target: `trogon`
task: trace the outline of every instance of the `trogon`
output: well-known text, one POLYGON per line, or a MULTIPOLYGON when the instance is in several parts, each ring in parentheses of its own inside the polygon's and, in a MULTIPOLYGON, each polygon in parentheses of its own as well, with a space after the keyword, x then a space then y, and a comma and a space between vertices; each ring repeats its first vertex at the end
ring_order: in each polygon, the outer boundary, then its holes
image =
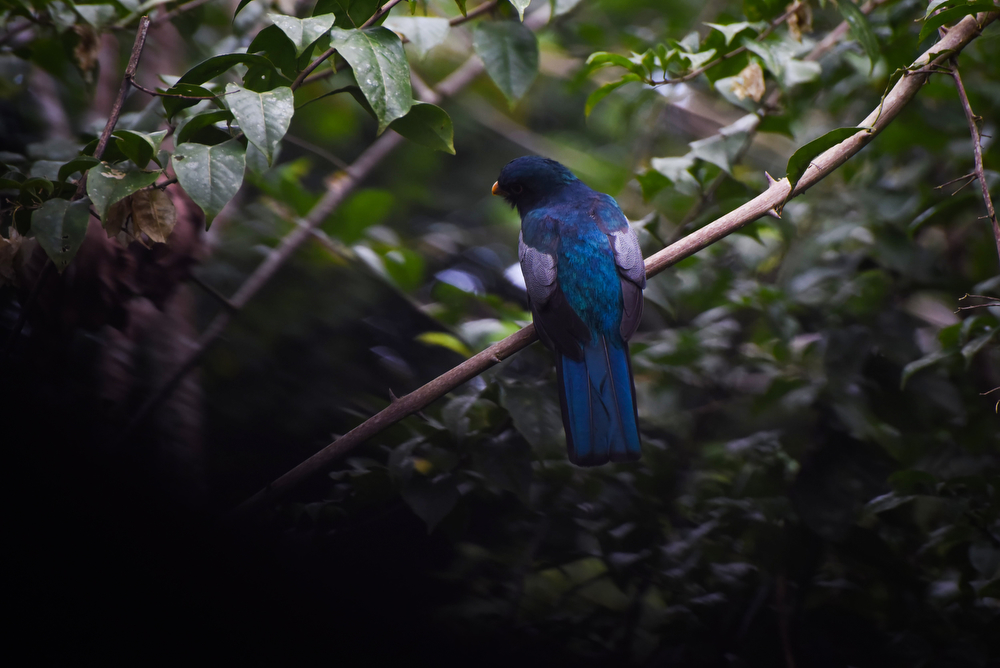
POLYGON ((628 345, 641 317, 646 279, 643 258, 636 234, 614 199, 585 185, 560 163, 547 158, 528 156, 515 159, 504 167, 492 190, 516 208, 521 218, 519 257, 533 320, 541 341, 554 352, 562 415, 570 461, 585 466, 638 459, 641 455, 635 391, 628 345))

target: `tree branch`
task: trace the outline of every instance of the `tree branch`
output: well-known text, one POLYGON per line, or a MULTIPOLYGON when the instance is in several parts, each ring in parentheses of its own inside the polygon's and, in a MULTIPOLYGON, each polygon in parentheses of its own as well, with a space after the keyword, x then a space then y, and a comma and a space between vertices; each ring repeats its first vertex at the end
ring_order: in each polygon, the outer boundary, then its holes
POLYGON ((956 85, 959 95, 968 123, 973 142, 975 169, 975 176, 979 181, 985 205, 997 246, 998 258, 1000 258, 1000 227, 985 175, 983 162, 980 132, 977 123, 977 118, 972 109, 958 69, 957 58, 953 57, 951 61, 951 73, 956 85))
MULTIPOLYGON (((814 159, 791 194, 788 179, 775 180, 765 192, 737 209, 646 259, 645 264, 647 276, 652 276, 761 217, 793 196, 799 195, 821 180, 859 151, 893 121, 926 81, 930 74, 907 72, 873 112, 859 124, 859 128, 872 128, 870 132, 863 130, 814 159)), ((294 488, 379 432, 405 417, 421 410, 443 395, 534 342, 537 337, 533 325, 529 325, 488 348, 411 393, 392 402, 389 406, 325 447, 243 502, 233 513, 235 517, 247 517, 282 497, 294 488)), ((947 57, 958 53, 981 32, 982 28, 997 19, 998 12, 965 17, 929 50, 917 59, 912 67, 919 69, 931 64, 938 64, 947 57)))

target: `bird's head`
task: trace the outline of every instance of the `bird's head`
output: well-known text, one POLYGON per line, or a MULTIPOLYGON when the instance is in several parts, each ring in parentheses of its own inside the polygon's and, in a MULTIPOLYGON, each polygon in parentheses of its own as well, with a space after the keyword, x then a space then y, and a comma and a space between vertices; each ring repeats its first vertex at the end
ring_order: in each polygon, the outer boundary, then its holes
POLYGON ((578 181, 576 177, 563 165, 553 160, 537 156, 524 156, 511 161, 503 168, 497 181, 492 188, 493 194, 504 197, 512 206, 516 206, 521 213, 541 201, 557 193, 568 185, 578 181))

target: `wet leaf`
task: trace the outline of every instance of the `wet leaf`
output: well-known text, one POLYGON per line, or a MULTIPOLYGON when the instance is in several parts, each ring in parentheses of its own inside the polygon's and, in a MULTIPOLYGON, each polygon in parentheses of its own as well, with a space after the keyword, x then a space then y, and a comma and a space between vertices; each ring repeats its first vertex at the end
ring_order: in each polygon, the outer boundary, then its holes
POLYGON ((307 48, 331 29, 334 25, 335 17, 333 13, 301 19, 285 15, 268 13, 268 18, 285 34, 295 47, 296 55, 301 55, 307 48))
POLYGON ((440 151, 454 155, 454 133, 451 118, 444 110, 435 105, 415 101, 406 116, 397 119, 390 124, 389 128, 410 140, 421 145, 440 151))
POLYGON ((236 139, 212 147, 190 143, 180 144, 175 151, 172 162, 180 184, 191 198, 202 208, 206 217, 206 229, 214 218, 237 193, 242 183, 245 168, 246 150, 236 139))
POLYGON ((229 83, 226 88, 226 102, 250 143, 257 147, 267 159, 269 165, 273 164, 274 152, 287 131, 294 112, 293 94, 290 88, 282 87, 263 93, 254 92, 229 83))
POLYGON ((409 66, 399 37, 388 28, 378 27, 361 30, 350 30, 332 29, 331 34, 331 44, 351 66, 358 85, 378 120, 378 134, 382 133, 395 119, 405 116, 413 104, 409 66))

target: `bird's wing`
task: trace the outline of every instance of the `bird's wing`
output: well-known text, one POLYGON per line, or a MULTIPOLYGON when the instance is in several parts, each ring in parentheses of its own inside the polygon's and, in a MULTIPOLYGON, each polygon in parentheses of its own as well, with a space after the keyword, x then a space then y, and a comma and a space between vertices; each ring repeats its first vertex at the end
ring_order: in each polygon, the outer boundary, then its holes
POLYGON ((540 248, 525 242, 523 230, 519 238, 519 259, 536 328, 541 339, 549 347, 577 362, 583 359, 582 343, 589 342, 591 336, 589 330, 569 304, 558 284, 557 273, 556 244, 545 243, 544 234, 540 248))
POLYGON ((599 194, 592 203, 590 214, 600 228, 608 237, 621 282, 624 310, 620 328, 621 337, 628 342, 637 327, 641 318, 643 302, 642 291, 646 285, 646 277, 643 257, 636 233, 630 227, 628 221, 613 198, 604 194, 599 194))

